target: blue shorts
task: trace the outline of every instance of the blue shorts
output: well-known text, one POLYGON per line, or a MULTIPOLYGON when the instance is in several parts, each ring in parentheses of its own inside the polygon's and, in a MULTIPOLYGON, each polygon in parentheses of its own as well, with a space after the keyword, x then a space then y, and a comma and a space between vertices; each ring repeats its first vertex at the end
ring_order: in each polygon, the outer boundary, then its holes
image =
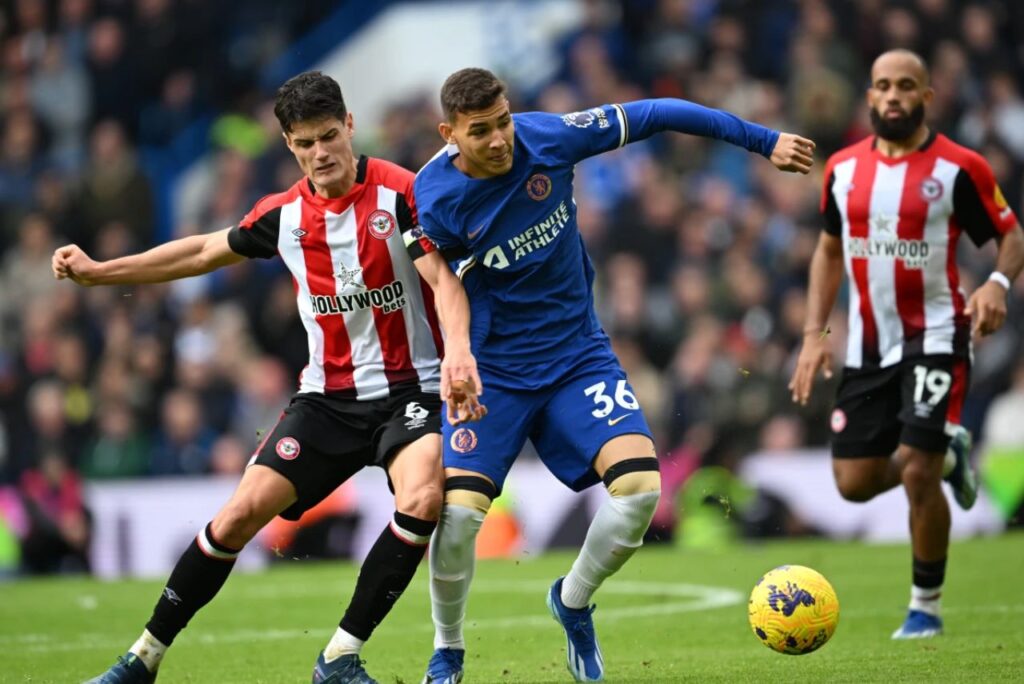
POLYGON ((592 466, 601 448, 614 437, 627 434, 640 434, 653 437, 621 366, 610 352, 594 362, 582 364, 553 386, 540 390, 522 391, 488 387, 486 374, 481 378, 485 388, 483 399, 489 414, 480 422, 454 427, 446 420, 442 421, 445 466, 470 470, 487 476, 494 482, 499 492, 514 461, 529 437, 545 466, 563 483, 575 491, 580 491, 601 481, 592 466))

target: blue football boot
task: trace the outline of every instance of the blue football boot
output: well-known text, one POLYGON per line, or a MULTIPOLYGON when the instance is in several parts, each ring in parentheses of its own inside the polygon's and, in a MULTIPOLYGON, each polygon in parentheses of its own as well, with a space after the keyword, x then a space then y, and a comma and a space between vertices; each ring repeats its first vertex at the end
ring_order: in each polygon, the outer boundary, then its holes
POLYGON ((421 684, 459 684, 462 680, 464 675, 463 666, 465 649, 440 648, 435 650, 421 684))
POLYGON ((136 654, 130 652, 123 656, 118 656, 117 662, 104 673, 88 681, 84 684, 152 684, 156 679, 156 673, 149 671, 143 662, 136 654))
POLYGON ((910 609, 902 626, 891 635, 893 640, 929 638, 943 634, 943 623, 940 617, 918 610, 910 609))
POLYGON ((975 503, 978 491, 978 480, 970 461, 972 442, 970 431, 960 426, 956 426, 948 448, 955 458, 955 465, 945 479, 951 486, 956 501, 963 510, 969 510, 975 503))
POLYGON ((591 617, 596 607, 577 609, 568 608, 562 602, 560 594, 564 577, 556 580, 547 595, 547 604, 554 618, 564 628, 567 639, 567 667, 577 682, 603 681, 603 660, 591 617))
POLYGON ((312 684, 379 684, 376 679, 371 678, 363 667, 363 663, 358 654, 349 654, 341 656, 327 663, 322 651, 317 659, 312 678, 312 684))

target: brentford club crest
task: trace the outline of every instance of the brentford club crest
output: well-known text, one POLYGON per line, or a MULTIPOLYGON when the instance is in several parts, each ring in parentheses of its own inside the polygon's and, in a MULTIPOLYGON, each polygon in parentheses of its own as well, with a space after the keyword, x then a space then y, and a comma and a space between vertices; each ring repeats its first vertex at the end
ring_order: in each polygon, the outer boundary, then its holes
POLYGON ((284 460, 294 460, 299 455, 301 448, 297 440, 291 437, 284 437, 279 440, 276 445, 276 452, 278 456, 284 460))
POLYGON ((370 234, 379 239, 385 240, 389 238, 395 231, 397 223, 395 216, 388 211, 378 209, 371 213, 367 220, 367 224, 370 234))
POLYGON ((920 185, 920 192, 922 199, 928 202, 934 202, 938 200, 943 196, 944 190, 942 183, 934 177, 928 177, 923 180, 920 185))
POLYGON ((477 444, 477 437, 472 429, 466 428, 460 428, 451 435, 450 444, 453 449, 460 453, 467 453, 473 450, 477 444))
POLYGON ((552 183, 549 177, 538 173, 530 177, 526 185, 527 192, 531 199, 538 201, 542 201, 549 196, 552 188, 552 183))
POLYGON ((831 428, 834 433, 839 433, 843 431, 847 424, 847 418, 845 412, 841 409, 835 408, 831 416, 831 428))

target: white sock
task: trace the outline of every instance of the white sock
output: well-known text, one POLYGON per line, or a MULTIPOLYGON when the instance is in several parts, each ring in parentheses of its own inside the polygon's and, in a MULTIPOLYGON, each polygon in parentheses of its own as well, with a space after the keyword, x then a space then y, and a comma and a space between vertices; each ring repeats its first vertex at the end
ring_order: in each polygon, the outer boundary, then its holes
POLYGON ((642 544, 643 536, 651 522, 660 494, 658 490, 625 496, 611 496, 599 509, 590 526, 582 548, 570 571, 564 579, 561 590, 561 600, 567 607, 578 609, 587 607, 594 593, 604 580, 619 570, 642 544))
POLYGON ((168 647, 154 637, 148 630, 144 630, 142 634, 138 639, 131 647, 129 651, 137 656, 145 665, 150 672, 156 672, 161 662, 168 647))
POLYGON ((324 658, 326 662, 331 662, 344 655, 355 654, 359 654, 362 647, 366 641, 357 638, 344 630, 339 626, 324 650, 324 658))
POLYGON ((469 590, 475 567, 475 541, 486 514, 473 508, 445 503, 436 531, 432 537, 429 555, 430 587, 433 620, 435 627, 434 648, 465 649, 465 644, 462 630, 469 590))
POLYGON ((938 616, 940 611, 941 586, 929 588, 923 588, 912 585, 911 598, 909 608, 915 610, 927 613, 931 615, 938 616))

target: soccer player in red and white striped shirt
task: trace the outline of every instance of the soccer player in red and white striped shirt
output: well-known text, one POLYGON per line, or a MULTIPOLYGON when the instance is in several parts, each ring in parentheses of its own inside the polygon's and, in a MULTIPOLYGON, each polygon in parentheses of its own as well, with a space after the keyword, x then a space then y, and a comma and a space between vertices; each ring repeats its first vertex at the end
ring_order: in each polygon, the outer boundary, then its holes
POLYGON ((826 165, 822 209, 827 221, 811 263, 805 338, 790 387, 795 402, 806 403, 819 367, 830 377, 831 356, 826 324, 842 279, 843 264, 850 280, 849 331, 846 361, 831 420, 834 476, 843 498, 863 502, 902 483, 909 499, 913 560, 913 581, 909 614, 892 638, 930 637, 942 632, 939 604, 947 557, 951 513, 940 485, 945 474, 962 508, 973 504, 977 487, 969 461, 970 435, 958 425, 969 373, 972 330, 983 336, 997 331, 1005 319, 1007 290, 1024 265, 1024 235, 1013 211, 1007 206, 989 165, 980 155, 931 130, 924 122, 925 110, 933 95, 926 66, 919 56, 903 49, 883 53, 874 63, 867 97, 875 135, 834 154, 826 165), (978 246, 993 238, 999 246, 992 276, 967 299, 960 288, 955 248, 963 232, 978 246))
POLYGON ((192 616, 218 593, 242 548, 276 515, 295 520, 365 465, 385 467, 394 490, 396 513, 366 557, 351 602, 332 639, 317 660, 312 681, 372 683, 359 658, 360 648, 412 579, 437 522, 444 488, 440 436, 441 398, 448 399, 449 421, 475 420, 485 413, 475 397, 480 384, 469 343, 469 307, 462 285, 417 225, 412 173, 382 160, 356 156, 352 150, 353 122, 336 81, 318 72, 307 72, 288 81, 278 91, 275 108, 287 144, 305 175, 292 189, 262 198, 240 224, 211 234, 183 237, 140 254, 98 263, 73 244, 57 249, 52 260, 55 277, 86 285, 162 282, 206 273, 251 257, 281 257, 293 275, 300 315, 308 335, 309 363, 301 375, 299 389, 276 426, 260 444, 233 497, 198 535, 176 565, 141 637, 113 667, 94 681, 104 684, 152 682, 166 649, 192 616), (438 317, 448 337, 443 347, 438 317))

